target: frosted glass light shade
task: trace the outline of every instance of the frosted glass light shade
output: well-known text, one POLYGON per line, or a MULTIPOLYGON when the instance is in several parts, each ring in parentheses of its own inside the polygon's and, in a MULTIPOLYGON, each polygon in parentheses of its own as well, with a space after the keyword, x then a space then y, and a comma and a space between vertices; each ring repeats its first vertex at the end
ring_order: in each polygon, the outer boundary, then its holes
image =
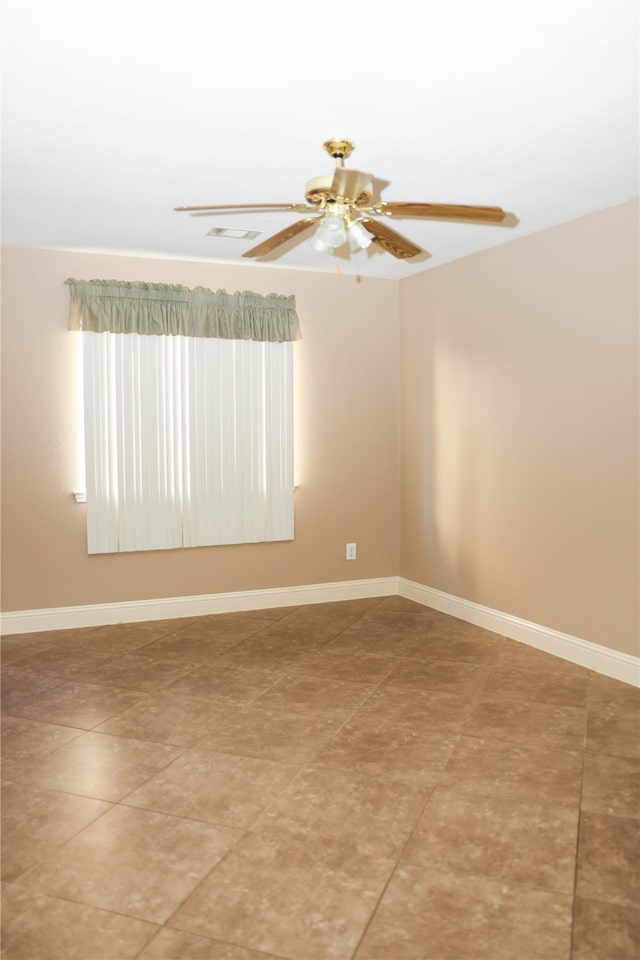
POLYGON ((353 221, 348 228, 348 239, 350 250, 354 252, 360 249, 365 249, 371 244, 373 237, 359 221, 353 221))
POLYGON ((325 217, 321 222, 309 242, 313 248, 321 252, 337 248, 343 245, 347 239, 347 233, 344 222, 344 217, 337 215, 331 215, 325 217))

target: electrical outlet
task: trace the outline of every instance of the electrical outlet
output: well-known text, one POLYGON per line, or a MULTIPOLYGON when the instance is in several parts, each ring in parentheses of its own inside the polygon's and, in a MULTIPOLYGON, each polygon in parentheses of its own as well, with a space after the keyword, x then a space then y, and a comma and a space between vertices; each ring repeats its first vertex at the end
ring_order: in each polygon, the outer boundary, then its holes
POLYGON ((346 560, 356 560, 356 543, 346 543, 346 560))

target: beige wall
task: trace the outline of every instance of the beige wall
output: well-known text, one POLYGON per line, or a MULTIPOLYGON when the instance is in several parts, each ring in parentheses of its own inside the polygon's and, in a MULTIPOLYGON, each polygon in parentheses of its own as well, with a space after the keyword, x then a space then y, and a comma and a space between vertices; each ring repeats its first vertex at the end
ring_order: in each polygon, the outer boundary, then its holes
POLYGON ((162 261, 79 253, 11 250, 3 252, 2 366, 2 607, 5 611, 194 595, 397 575, 399 561, 398 324, 397 283, 251 266, 236 267, 180 261, 162 261), (284 543, 230 546, 89 557, 86 552, 85 509, 71 498, 76 485, 74 337, 67 331, 68 289, 63 282, 67 277, 139 280, 296 295, 304 339, 295 345, 297 475, 296 540, 284 543), (345 561, 345 542, 357 541, 358 560, 345 561))
POLYGON ((401 448, 402 466, 401 575, 411 580, 623 652, 638 654, 638 331, 638 205, 630 202, 416 276, 401 283, 401 448))
POLYGON ((2 414, 2 606, 5 611, 192 595, 397 575, 629 654, 638 652, 638 206, 627 203, 396 283, 275 269, 57 252, 6 250, 3 257, 2 414), (295 542, 89 557, 85 545, 84 509, 70 496, 76 482, 74 352, 67 326, 68 277, 134 279, 295 294, 305 339, 296 345, 297 490, 295 542), (344 560, 345 542, 358 542, 358 561, 344 560))

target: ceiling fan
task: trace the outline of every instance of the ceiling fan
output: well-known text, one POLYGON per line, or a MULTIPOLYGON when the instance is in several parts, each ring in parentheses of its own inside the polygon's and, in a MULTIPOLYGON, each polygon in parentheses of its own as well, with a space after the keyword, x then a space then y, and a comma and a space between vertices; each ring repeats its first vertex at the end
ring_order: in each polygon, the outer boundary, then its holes
POLYGON ((310 242, 317 250, 324 252, 339 248, 347 243, 352 251, 367 248, 372 242, 398 259, 409 259, 425 251, 375 217, 401 217, 497 224, 504 222, 507 215, 501 207, 404 202, 388 202, 374 198, 374 177, 370 173, 344 167, 344 161, 355 149, 351 140, 327 140, 322 147, 337 162, 333 176, 316 177, 307 182, 305 190, 306 203, 270 203, 187 206, 175 207, 176 211, 188 211, 194 216, 211 215, 218 211, 251 210, 293 211, 315 214, 297 221, 242 254, 246 258, 258 258, 268 254, 298 235, 315 227, 315 232, 310 242))

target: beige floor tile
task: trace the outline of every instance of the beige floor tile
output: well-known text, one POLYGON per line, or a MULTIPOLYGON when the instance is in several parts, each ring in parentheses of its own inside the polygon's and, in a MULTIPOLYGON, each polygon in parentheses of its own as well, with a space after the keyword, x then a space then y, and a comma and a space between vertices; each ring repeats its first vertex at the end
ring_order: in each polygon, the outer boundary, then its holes
POLYGON ((162 621, 108 625, 89 629, 80 636, 71 636, 59 641, 57 649, 69 654, 79 654, 83 653, 108 655, 114 658, 142 649, 150 642, 166 633, 176 629, 176 621, 162 621))
POLYGON ((352 771, 306 767, 270 805, 268 811, 253 824, 252 830, 258 832, 275 828, 312 845, 338 841, 346 851, 385 858, 396 858, 401 854, 430 791, 414 785, 361 775, 352 771))
POLYGON ((561 706, 582 708, 586 705, 589 676, 588 671, 569 663, 565 668, 562 661, 548 668, 538 665, 537 658, 531 663, 523 663, 519 657, 516 661, 500 659, 490 672, 484 692, 485 698, 532 701, 561 706))
POLYGON ((253 666, 241 666, 220 661, 214 666, 202 666, 170 685, 166 692, 183 695, 187 697, 201 700, 227 702, 234 704, 248 704, 266 690, 278 679, 282 676, 282 671, 275 669, 265 669, 253 666))
POLYGON ((260 632, 250 639, 256 643, 256 650, 261 649, 257 641, 262 641, 267 649, 277 650, 279 646, 288 647, 292 650, 305 651, 316 651, 325 647, 334 637, 337 631, 329 624, 323 623, 320 619, 316 622, 306 621, 297 613, 280 621, 264 626, 260 632))
POLYGON ((140 960, 233 960, 280 960, 272 955, 235 945, 194 935, 165 927, 161 929, 146 948, 138 955, 140 960))
POLYGON ((491 738, 544 745, 551 749, 583 750, 586 730, 586 712, 584 708, 561 706, 531 701, 483 699, 474 708, 464 727, 465 735, 483 738, 491 738))
POLYGON ((117 806, 65 844, 63 850, 43 861, 21 877, 21 885, 33 890, 155 923, 163 923, 189 895, 220 859, 236 842, 242 833, 228 828, 123 806, 117 806))
POLYGON ((9 677, 15 673, 19 674, 27 670, 33 670, 37 663, 37 656, 43 652, 50 649, 53 644, 52 639, 45 638, 40 634, 33 635, 5 636, 0 636, 0 651, 2 667, 2 674, 1 683, 3 693, 9 677))
POLYGON ((146 645, 144 649, 144 655, 154 660, 162 661, 167 659, 190 662, 195 666, 212 664, 222 655, 238 646, 242 642, 223 638, 204 639, 200 636, 194 637, 182 637, 178 634, 166 637, 146 645))
POLYGON ((553 889, 569 895, 573 892, 578 812, 565 807, 519 800, 463 795, 451 791, 436 789, 426 807, 403 855, 411 862, 445 870, 483 875, 513 883, 553 889))
POLYGON ((373 657, 389 659, 390 657, 399 658, 407 655, 404 652, 406 644, 393 641, 383 632, 369 632, 359 623, 350 628, 325 645, 324 650, 334 656, 341 656, 345 662, 354 657, 373 657))
POLYGON ((576 807, 579 802, 581 785, 582 757, 580 753, 561 750, 551 750, 544 746, 528 743, 517 743, 463 736, 456 745, 441 781, 442 786, 462 792, 488 797, 509 797, 546 803, 556 803, 576 807))
POLYGON ((405 686, 394 687, 385 682, 377 688, 355 713, 354 720, 372 720, 382 724, 408 723, 419 729, 431 729, 454 733, 460 733, 472 707, 472 698, 468 695, 442 693, 432 690, 425 691, 405 686))
POLYGON ((419 615, 377 610, 373 614, 364 618, 342 634, 345 640, 354 639, 387 641, 390 650, 396 655, 421 659, 438 659, 476 663, 493 662, 501 650, 501 638, 477 626, 440 615, 419 615))
POLYGON ((96 727, 97 732, 149 741, 188 747, 192 745, 209 732, 214 731, 237 708, 231 704, 221 702, 217 703, 190 699, 171 693, 162 692, 157 694, 150 694, 134 705, 96 727))
POLYGON ((424 786, 432 786, 444 770, 457 740, 457 734, 416 728, 410 724, 396 724, 382 723, 373 718, 364 720, 352 718, 340 731, 327 746, 318 753, 316 760, 318 764, 332 768, 351 770, 367 775, 399 780, 424 786))
POLYGON ((4 715, 2 723, 2 756, 6 759, 23 760, 41 757, 50 754, 58 748, 82 735, 82 730, 68 726, 64 726, 8 715, 4 715))
POLYGON ((423 690, 435 690, 459 695, 475 693, 486 682, 488 666, 484 665, 440 660, 402 660, 394 668, 387 681, 389 685, 414 687, 423 690))
POLYGON ((271 633, 277 631, 285 631, 279 624, 269 630, 269 635, 261 633, 235 646, 221 655, 215 665, 218 668, 232 667, 248 669, 278 669, 282 673, 293 667, 305 663, 311 655, 325 647, 327 641, 302 641, 299 637, 292 638, 285 636, 272 636, 271 633))
POLYGON ((636 819, 587 812, 582 814, 580 821, 577 870, 576 893, 579 898, 596 900, 636 908, 640 902, 640 836, 636 819))
POLYGON ((443 614, 433 609, 412 602, 399 597, 390 597, 385 599, 371 610, 366 612, 354 626, 358 628, 362 625, 373 629, 377 632, 388 632, 392 635, 398 635, 412 631, 417 635, 437 628, 444 625, 449 629, 463 629, 470 625, 463 621, 443 614))
POLYGON ((582 809, 586 811, 628 817, 640 818, 640 760, 626 757, 615 757, 604 754, 585 753, 583 779, 582 809))
POLYGON ((28 634, 26 635, 12 635, 0 637, 0 659, 4 669, 26 659, 28 660, 39 652, 48 649, 53 642, 48 634, 28 634))
POLYGON ((117 960, 129 960, 137 955, 158 929, 157 925, 108 911, 37 893, 12 884, 5 884, 3 888, 2 933, 2 960, 117 960))
POLYGON ((306 635, 310 635, 315 631, 318 636, 321 630, 328 636, 334 636, 351 624, 369 613, 377 607, 378 598, 364 598, 366 599, 333 602, 300 606, 297 610, 291 612, 283 622, 288 625, 300 627, 306 635))
POLYGON ((431 608, 412 600, 396 595, 391 595, 381 599, 377 605, 374 611, 387 611, 427 616, 437 615, 437 611, 431 608))
POLYGON ((614 756, 623 756, 640 759, 640 710, 625 701, 603 701, 590 702, 587 713, 587 728, 586 749, 591 752, 608 754, 614 756))
POLYGON ((472 708, 472 698, 467 695, 451 693, 440 693, 436 690, 419 690, 413 687, 393 687, 384 682, 365 701, 354 714, 354 720, 372 720, 387 724, 410 723, 418 729, 430 729, 459 734, 472 708))
POLYGON ((186 901, 169 922, 169 926, 199 935, 230 942, 282 956, 307 960, 346 960, 356 947, 393 866, 392 861, 364 856, 345 849, 339 841, 313 845, 275 830, 251 834, 239 843, 186 901))
POLYGON ((94 628, 75 628, 53 631, 44 631, 25 634, 17 634, 0 637, 0 646, 3 656, 6 651, 12 651, 18 649, 24 653, 39 653, 68 641, 73 642, 88 636, 94 628))
POLYGON ((500 639, 467 624, 467 633, 458 635, 454 631, 434 628, 413 615, 407 615, 404 623, 398 624, 399 614, 389 614, 376 620, 361 620, 346 630, 330 643, 329 650, 340 650, 345 653, 386 655, 423 660, 439 659, 449 661, 476 663, 493 663, 497 658, 500 647, 500 639), (471 634, 475 630, 478 635, 471 634))
POLYGON ((144 652, 136 651, 115 659, 95 670, 94 679, 96 683, 149 692, 157 691, 166 687, 173 682, 197 669, 197 664, 178 658, 157 658, 144 652))
POLYGON ((33 779, 32 768, 37 761, 29 760, 13 760, 8 758, 1 761, 0 766, 0 778, 3 786, 12 783, 18 783, 27 785, 31 783, 33 779))
POLYGON ((397 596, 11 636, 2 639, 4 855, 2 865, 7 897, 4 960, 127 960, 355 960, 568 960, 572 883, 577 876, 573 960, 630 960, 640 954, 637 903, 640 892, 640 690, 397 596))
POLYGON ((428 660, 442 660, 450 662, 465 662, 475 664, 491 664, 496 661, 500 647, 500 639, 492 636, 485 631, 468 625, 464 635, 458 635, 453 631, 430 631, 425 639, 406 645, 404 656, 428 660))
POLYGON ((293 666, 289 672, 296 673, 301 673, 312 676, 319 676, 352 682, 359 682, 367 684, 376 684, 389 675, 396 662, 392 657, 360 655, 354 656, 344 654, 338 650, 333 650, 330 645, 321 650, 311 654, 298 666, 293 666))
POLYGON ((2 789, 2 880, 15 880, 24 872, 111 808, 110 804, 100 800, 9 782, 2 789))
POLYGON ((51 689, 43 690, 38 697, 18 705, 13 710, 14 715, 88 730, 146 698, 146 694, 140 691, 127 690, 102 686, 95 684, 61 680, 51 689))
POLYGON ((621 703, 640 711, 640 687, 626 683, 595 673, 591 673, 589 688, 589 702, 604 701, 621 703))
POLYGON ((307 614, 299 607, 298 610, 277 621, 262 625, 262 630, 255 636, 266 640, 315 649, 323 647, 337 634, 339 628, 334 628, 329 621, 325 621, 321 618, 307 614))
POLYGON ((584 674, 586 669, 570 661, 537 648, 524 642, 502 638, 499 660, 499 665, 526 668, 554 673, 561 672, 575 675, 584 674))
POLYGON ((115 624, 95 628, 95 633, 91 633, 91 639, 96 641, 97 646, 122 654, 128 650, 137 649, 148 643, 172 634, 179 630, 197 622, 198 618, 188 617, 184 618, 170 618, 162 620, 115 624))
POLYGON ((116 802, 159 771, 183 752, 184 748, 91 732, 83 734, 46 757, 31 762, 27 772, 28 779, 43 786, 104 800, 116 802))
POLYGON ((281 667, 303 661, 311 654, 323 649, 329 641, 322 635, 316 638, 301 636, 298 631, 286 626, 286 621, 274 624, 225 653, 224 662, 234 663, 240 666, 281 667))
POLYGON ((241 618, 240 620, 233 615, 214 617, 206 617, 183 628, 174 633, 147 645, 144 652, 149 656, 191 660, 206 663, 265 628, 265 621, 241 618))
POLYGON ((292 779, 298 773, 299 767, 265 760, 208 751, 190 750, 129 795, 124 802, 129 805, 239 828, 249 825, 292 779))
POLYGON ((225 640, 236 642, 243 640, 264 629, 266 625, 264 618, 258 617, 252 612, 234 612, 236 613, 217 614, 205 616, 182 626, 171 634, 178 639, 225 640))
POLYGON ((24 666, 29 665, 32 669, 36 669, 43 676, 47 675, 53 678, 72 680, 91 683, 97 683, 96 675, 101 668, 111 663, 114 658, 112 654, 102 652, 77 650, 74 646, 70 651, 56 646, 48 649, 28 660, 20 660, 17 665, 24 666))
POLYGON ((259 619, 271 623, 276 622, 285 618, 299 609, 297 606, 285 607, 261 608, 260 609, 245 611, 250 617, 259 619))
POLYGON ((555 892, 520 886, 490 879, 403 864, 396 871, 356 954, 357 960, 517 960, 569 960, 571 925, 571 898, 555 892))
POLYGON ((364 643, 378 639, 386 641, 390 649, 406 639, 424 640, 436 621, 432 615, 426 614, 418 615, 402 611, 394 610, 378 606, 347 627, 339 636, 349 641, 359 639, 364 643))
POLYGON ((578 898, 575 903, 572 960, 636 960, 640 955, 640 912, 636 906, 629 907, 578 898))
POLYGON ((232 715, 216 732, 205 735, 198 743, 199 749, 236 754, 243 756, 299 764, 310 761, 339 729, 343 722, 343 718, 261 709, 252 705, 232 715))
POLYGON ((62 682, 61 678, 39 672, 35 664, 25 665, 23 661, 16 663, 7 664, 3 663, 2 668, 1 707, 3 713, 12 712, 14 708, 36 702, 43 693, 54 688, 62 682))
POLYGON ((264 693, 259 696, 255 702, 255 707, 313 715, 318 714, 330 716, 347 717, 363 704, 375 689, 374 684, 357 683, 321 677, 293 676, 285 676, 278 680, 264 693))

